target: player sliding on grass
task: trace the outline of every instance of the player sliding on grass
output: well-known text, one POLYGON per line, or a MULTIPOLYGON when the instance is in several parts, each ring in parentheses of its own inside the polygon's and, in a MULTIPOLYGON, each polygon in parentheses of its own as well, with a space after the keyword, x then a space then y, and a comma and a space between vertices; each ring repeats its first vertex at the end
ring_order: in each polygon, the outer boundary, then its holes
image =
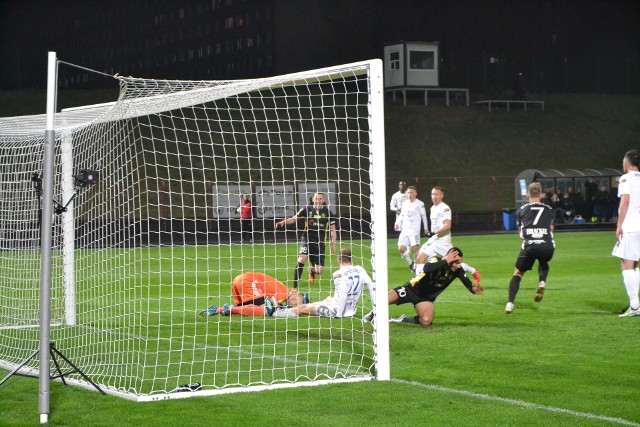
POLYGON ((326 298, 325 300, 314 303, 300 305, 296 307, 278 310, 274 313, 273 317, 282 317, 293 318, 304 315, 335 318, 352 317, 356 314, 357 304, 362 292, 363 285, 367 287, 371 298, 373 301, 375 289, 374 285, 370 277, 363 268, 352 264, 352 254, 350 250, 346 249, 341 249, 337 259, 340 268, 332 274, 335 287, 334 295, 326 298))
POLYGON ((220 315, 227 316, 232 315, 255 316, 271 316, 276 308, 280 305, 286 305, 290 307, 294 307, 306 302, 308 302, 308 295, 291 292, 285 285, 276 279, 265 274, 254 272, 246 272, 235 277, 232 286, 232 294, 234 301, 234 305, 227 303, 222 307, 218 307, 214 304, 205 310, 200 312, 200 316, 209 316, 220 315))
MULTIPOLYGON (((441 187, 437 186, 432 188, 431 197, 433 205, 430 209, 430 230, 427 234, 428 239, 419 250, 415 263, 410 265, 410 269, 419 275, 422 272, 426 261, 435 257, 442 257, 453 247, 451 234, 452 220, 452 212, 449 206, 443 201, 444 195, 444 191, 441 187)), ((465 263, 460 263, 465 273, 472 274, 476 285, 480 285, 481 277, 480 272, 475 268, 465 263)))
MULTIPOLYGON (((458 247, 452 247, 443 258, 435 257, 425 264, 422 272, 403 285, 390 290, 388 294, 388 303, 399 305, 407 303, 413 304, 417 315, 411 318, 403 313, 400 317, 390 319, 390 323, 412 323, 427 327, 432 324, 434 317, 434 303, 436 299, 456 278, 460 280, 470 292, 476 295, 482 295, 484 290, 481 286, 474 285, 466 276, 461 264, 463 259, 462 252, 458 247)), ((362 321, 371 321, 371 313, 364 317, 362 321)))

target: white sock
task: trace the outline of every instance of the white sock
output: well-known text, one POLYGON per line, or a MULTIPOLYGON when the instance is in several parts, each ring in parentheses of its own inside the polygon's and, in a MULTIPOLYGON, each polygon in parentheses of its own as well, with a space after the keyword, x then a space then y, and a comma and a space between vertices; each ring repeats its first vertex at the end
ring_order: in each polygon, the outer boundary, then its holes
POLYGON ((415 272, 416 274, 420 274, 423 273, 424 265, 426 264, 416 264, 415 267, 415 272))
POLYGON ((409 252, 408 250, 401 254, 401 255, 403 259, 404 259, 407 264, 407 265, 411 265, 412 261, 410 255, 409 257, 409 252))
POLYGON ((640 300, 638 294, 640 291, 640 276, 637 270, 622 270, 623 281, 629 298, 629 304, 632 309, 638 309, 640 306, 640 300))
POLYGON ((461 263, 461 266, 466 273, 474 274, 476 270, 476 269, 465 263, 461 263))

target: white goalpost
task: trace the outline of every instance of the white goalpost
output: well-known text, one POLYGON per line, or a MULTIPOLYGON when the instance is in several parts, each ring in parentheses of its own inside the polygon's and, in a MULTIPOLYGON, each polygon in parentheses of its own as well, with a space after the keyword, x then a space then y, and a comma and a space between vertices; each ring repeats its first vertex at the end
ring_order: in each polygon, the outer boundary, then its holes
MULTIPOLYGON (((117 76, 121 90, 116 102, 66 110, 55 114, 49 129, 45 115, 0 118, 0 271, 0 368, 12 373, 36 375, 41 371, 36 359, 28 359, 49 340, 78 369, 63 373, 46 359, 49 377, 138 401, 145 401, 308 385, 389 378, 385 164, 382 62, 374 60, 268 78, 237 81, 166 81, 117 76), (277 230, 275 222, 295 215, 316 191, 322 191, 337 219, 338 247, 352 250, 354 263, 369 271, 377 290, 373 299, 364 291, 354 318, 302 317, 286 319, 241 314, 200 316, 211 305, 233 304, 232 280, 244 271, 266 273, 292 289, 302 224, 277 230), (243 194, 249 194, 254 206, 250 241, 244 241, 238 207, 243 194), (41 316, 41 260, 50 270, 50 318, 41 316), (53 140, 52 182, 46 177, 45 134, 53 140), (50 248, 41 247, 41 225, 51 230, 50 248), (376 316, 371 324, 360 319, 373 308, 376 316), (47 199, 46 189, 52 183, 54 193, 47 199)), ((327 243, 324 273, 308 283, 308 262, 298 288, 314 302, 333 294, 332 273, 340 268, 327 243)))

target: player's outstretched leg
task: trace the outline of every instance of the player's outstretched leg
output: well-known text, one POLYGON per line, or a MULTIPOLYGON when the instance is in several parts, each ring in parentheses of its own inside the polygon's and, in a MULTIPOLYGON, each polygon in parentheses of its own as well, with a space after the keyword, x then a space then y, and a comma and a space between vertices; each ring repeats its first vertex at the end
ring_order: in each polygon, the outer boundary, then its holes
POLYGON ((199 311, 199 315, 204 317, 213 316, 218 314, 218 307, 214 304, 211 305, 211 306, 204 310, 200 312, 199 311))

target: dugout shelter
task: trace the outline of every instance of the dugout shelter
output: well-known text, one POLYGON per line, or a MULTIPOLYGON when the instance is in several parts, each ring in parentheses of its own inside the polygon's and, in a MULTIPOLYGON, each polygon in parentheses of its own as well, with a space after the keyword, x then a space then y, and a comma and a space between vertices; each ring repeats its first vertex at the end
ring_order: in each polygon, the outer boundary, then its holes
POLYGON ((622 169, 608 168, 603 169, 568 169, 564 170, 548 169, 543 170, 535 169, 527 169, 519 173, 515 179, 515 205, 517 209, 527 201, 526 195, 528 185, 533 182, 540 182, 542 186, 543 190, 552 189, 559 189, 563 192, 567 192, 567 188, 572 187, 576 193, 584 194, 584 185, 591 176, 599 187, 604 185, 610 190, 617 187, 617 180, 623 173, 622 169))

